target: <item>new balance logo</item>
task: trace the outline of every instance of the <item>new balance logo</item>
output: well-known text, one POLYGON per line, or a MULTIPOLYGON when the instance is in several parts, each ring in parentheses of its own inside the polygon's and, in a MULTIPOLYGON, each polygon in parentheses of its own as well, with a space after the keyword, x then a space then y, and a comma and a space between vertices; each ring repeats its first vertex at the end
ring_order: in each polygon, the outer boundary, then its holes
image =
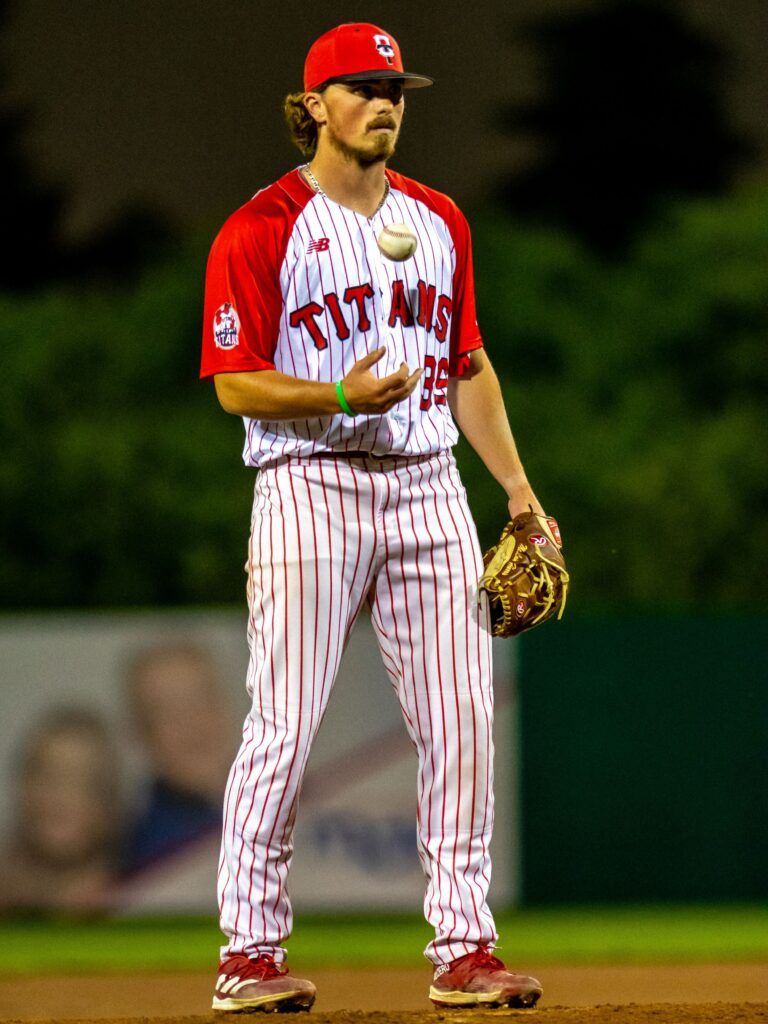
POLYGON ((326 252, 329 248, 330 240, 326 236, 318 239, 310 241, 307 250, 307 254, 310 254, 314 252, 326 252))

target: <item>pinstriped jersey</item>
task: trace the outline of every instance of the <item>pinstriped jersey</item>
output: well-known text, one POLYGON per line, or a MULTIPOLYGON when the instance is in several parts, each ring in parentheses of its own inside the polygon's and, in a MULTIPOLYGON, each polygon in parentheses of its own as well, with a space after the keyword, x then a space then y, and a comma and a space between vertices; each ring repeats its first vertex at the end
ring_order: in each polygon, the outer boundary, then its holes
POLYGON ((275 422, 245 418, 244 463, 261 468, 285 455, 362 451, 381 456, 431 454, 451 448, 459 437, 447 401, 447 380, 467 371, 470 352, 483 346, 476 319, 470 235, 466 220, 450 198, 388 169, 389 191, 381 208, 369 219, 314 191, 297 168, 254 196, 227 220, 211 248, 207 267, 201 373, 204 378, 220 373, 275 369, 294 377, 323 382, 339 381, 361 357, 383 345, 387 354, 371 369, 379 378, 391 374, 403 363, 425 369, 414 394, 383 415, 336 415, 275 422), (383 228, 394 223, 410 225, 419 241, 415 254, 401 263, 385 258, 376 242, 383 228))

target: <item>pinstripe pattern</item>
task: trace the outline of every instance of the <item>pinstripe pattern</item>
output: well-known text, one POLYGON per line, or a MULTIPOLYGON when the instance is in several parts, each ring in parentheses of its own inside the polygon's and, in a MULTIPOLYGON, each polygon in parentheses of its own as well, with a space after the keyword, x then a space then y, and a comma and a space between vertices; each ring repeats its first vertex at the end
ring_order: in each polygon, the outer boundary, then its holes
MULTIPOLYGON (((382 344, 388 351, 373 372, 382 377, 396 370, 404 360, 410 367, 424 366, 427 355, 438 361, 449 356, 449 340, 437 338, 434 327, 417 323, 418 281, 430 283, 438 296, 452 297, 456 253, 451 231, 445 220, 421 201, 392 186, 383 207, 370 220, 320 195, 312 196, 295 219, 279 271, 280 288, 284 302, 274 353, 274 368, 291 376, 329 382, 342 378, 357 360, 382 344), (394 222, 409 224, 420 242, 414 258, 398 264, 383 257, 375 240, 384 227, 394 222), (311 319, 327 344, 319 348, 306 323, 291 324, 289 314, 312 302, 321 310, 311 319), (394 285, 402 286, 414 322, 406 327, 400 319, 391 320, 391 299, 394 285), (343 300, 347 289, 370 283, 372 294, 363 303, 368 329, 362 329, 356 304, 343 300), (329 239, 329 248, 312 249, 313 239, 329 239), (335 308, 344 325, 341 338, 332 312, 335 308)), ((418 391, 384 415, 357 416, 354 420, 342 414, 300 421, 245 421, 246 441, 243 454, 246 464, 260 468, 285 455, 306 455, 329 451, 364 451, 379 454, 422 455, 452 448, 459 436, 446 401, 421 408, 422 390, 418 391)))
POLYGON ((383 344, 386 354, 372 371, 383 377, 404 363, 425 368, 419 389, 384 415, 338 415, 272 422, 246 419, 245 462, 258 469, 247 564, 250 662, 246 683, 253 702, 227 788, 218 883, 222 928, 230 940, 222 953, 267 953, 279 961, 293 922, 286 886, 292 855, 292 837, 302 779, 350 631, 363 606, 368 605, 385 666, 417 755, 417 849, 426 876, 425 913, 436 932, 426 954, 440 965, 497 939, 486 899, 490 877, 489 843, 493 820, 491 649, 486 604, 477 606, 475 589, 482 565, 476 534, 452 454, 458 434, 447 400, 448 375, 462 375, 470 352, 482 346, 475 315, 469 228, 449 198, 388 170, 389 192, 381 209, 370 220, 313 191, 296 170, 262 191, 228 220, 214 244, 207 274, 202 374, 271 368, 311 381, 338 381, 362 357, 383 344), (385 226, 404 222, 414 230, 419 244, 413 258, 398 264, 383 257, 375 240, 385 226), (223 302, 240 309, 242 331, 232 345, 220 346, 215 326, 223 302))
POLYGON ((414 458, 285 458, 262 470, 257 477, 247 566, 250 662, 247 683, 253 702, 227 788, 219 882, 222 929, 230 940, 221 953, 270 953, 280 962, 285 955, 280 945, 291 932, 292 914, 286 889, 298 797, 312 743, 321 722, 349 632, 363 605, 368 603, 385 667, 399 700, 408 733, 418 755, 418 850, 426 878, 425 913, 436 933, 426 952, 436 965, 447 962, 497 938, 486 900, 490 876, 489 843, 493 818, 491 645, 485 604, 477 606, 475 586, 482 567, 477 538, 452 454, 445 452, 414 458))

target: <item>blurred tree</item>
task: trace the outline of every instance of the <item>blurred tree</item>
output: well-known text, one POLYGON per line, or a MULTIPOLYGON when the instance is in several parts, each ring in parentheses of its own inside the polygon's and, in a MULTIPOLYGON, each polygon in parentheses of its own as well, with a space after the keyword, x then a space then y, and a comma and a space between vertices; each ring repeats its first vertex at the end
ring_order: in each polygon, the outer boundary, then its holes
POLYGON ((566 227, 604 256, 621 254, 640 226, 654 217, 665 200, 686 194, 701 195, 722 193, 753 149, 733 131, 723 107, 726 60, 720 47, 689 25, 676 4, 657 0, 607 0, 594 9, 547 16, 532 25, 527 35, 542 61, 542 97, 506 108, 503 124, 515 134, 530 133, 539 144, 539 158, 501 187, 503 203, 519 218, 566 227))
MULTIPOLYGON (((608 268, 582 246, 553 233, 489 221, 475 232, 478 272, 479 318, 491 357, 499 365, 510 417, 527 469, 541 500, 559 518, 574 579, 573 601, 633 603, 644 606, 743 606, 768 599, 763 555, 768 545, 768 432, 763 411, 768 388, 768 367, 763 354, 768 325, 768 193, 759 191, 719 200, 680 201, 656 226, 641 237, 625 263, 608 268), (737 562, 727 556, 736 544, 737 562)), ((497 531, 501 504, 479 499, 485 473, 468 457, 461 462, 483 540, 490 541, 497 531)))
POLYGON ((5 440, 0 469, 0 576, 5 607, 115 606, 237 600, 241 591, 253 474, 244 470, 240 458, 242 423, 220 412, 210 386, 198 383, 199 343, 206 239, 177 252, 173 262, 151 270, 131 289, 61 287, 36 296, 5 296, 0 299, 0 329, 4 351, 4 373, 0 381, 0 433, 5 440))
MULTIPOLYGON (((57 281, 85 281, 92 278, 123 280, 134 275, 147 261, 168 250, 175 234, 167 215, 141 202, 134 202, 125 206, 112 223, 105 224, 89 237, 77 243, 66 241, 62 231, 68 200, 66 188, 42 181, 24 150, 23 135, 33 118, 28 110, 0 103, 0 173, 3 183, 2 227, 6 242, 0 254, 0 288, 15 291, 35 290, 57 281)), ((5 26, 11 5, 5 0, 0 0, 0 31, 5 26)), ((5 77, 0 68, 0 89, 5 85, 5 77)))

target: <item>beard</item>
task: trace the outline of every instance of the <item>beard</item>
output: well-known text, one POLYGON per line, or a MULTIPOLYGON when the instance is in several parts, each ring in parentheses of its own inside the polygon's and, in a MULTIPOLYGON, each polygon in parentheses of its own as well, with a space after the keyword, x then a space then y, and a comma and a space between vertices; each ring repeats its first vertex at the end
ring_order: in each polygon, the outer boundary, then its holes
POLYGON ((354 146, 347 143, 337 135, 330 120, 326 126, 329 143, 348 161, 355 162, 363 169, 376 163, 388 160, 395 152, 398 135, 397 128, 392 134, 384 135, 372 135, 365 146, 354 146))

